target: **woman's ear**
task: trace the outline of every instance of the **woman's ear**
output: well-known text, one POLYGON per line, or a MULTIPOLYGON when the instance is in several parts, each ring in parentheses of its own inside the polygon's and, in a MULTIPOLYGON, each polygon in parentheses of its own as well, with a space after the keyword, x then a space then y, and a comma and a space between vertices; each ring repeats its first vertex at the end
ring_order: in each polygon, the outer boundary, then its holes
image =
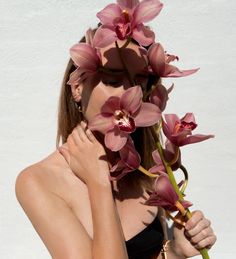
POLYGON ((72 95, 75 102, 80 102, 81 100, 82 92, 83 88, 82 84, 78 85, 72 85, 71 88, 72 95))

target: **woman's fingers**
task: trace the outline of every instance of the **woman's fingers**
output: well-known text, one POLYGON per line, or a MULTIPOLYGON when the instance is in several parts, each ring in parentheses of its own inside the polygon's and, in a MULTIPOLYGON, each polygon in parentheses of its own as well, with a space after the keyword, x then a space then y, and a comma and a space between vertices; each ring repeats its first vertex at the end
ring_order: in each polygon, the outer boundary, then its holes
POLYGON ((86 130, 86 134, 88 138, 91 142, 95 143, 97 140, 92 132, 88 127, 86 130))
POLYGON ((213 233, 213 235, 208 236, 204 239, 197 243, 195 246, 196 249, 201 249, 205 248, 209 249, 213 246, 216 241, 216 237, 213 233))
POLYGON ((192 244, 193 245, 194 245, 196 249, 208 248, 209 249, 216 241, 216 237, 211 227, 211 222, 207 219, 206 219, 201 211, 195 211, 192 216, 187 222, 185 226, 185 232, 184 232, 186 236, 192 244))
POLYGON ((193 235, 190 235, 189 233, 186 235, 190 237, 190 241, 193 243, 197 243, 204 239, 210 235, 214 234, 213 233, 213 230, 209 227, 207 227, 203 229, 202 230, 199 226, 200 231, 193 235))
POLYGON ((77 144, 75 145, 80 145, 82 141, 83 142, 86 142, 88 139, 87 134, 86 136, 84 125, 83 128, 80 122, 73 130, 71 134, 75 143, 77 144))
POLYGON ((62 147, 62 146, 58 148, 58 150, 60 153, 65 159, 69 166, 70 164, 70 156, 68 148, 62 147))
POLYGON ((191 229, 187 230, 187 234, 192 237, 193 236, 197 235, 200 232, 204 229, 210 226, 210 221, 204 218, 204 219, 201 220, 197 222, 195 226, 191 229))
POLYGON ((87 123, 85 121, 81 121, 81 126, 85 133, 87 137, 91 142, 95 142, 97 140, 91 130, 87 127, 87 123))
POLYGON ((197 210, 198 211, 194 211, 192 214, 192 217, 188 220, 185 226, 185 229, 188 231, 192 230, 198 223, 199 222, 204 218, 204 216, 202 212, 197 210))

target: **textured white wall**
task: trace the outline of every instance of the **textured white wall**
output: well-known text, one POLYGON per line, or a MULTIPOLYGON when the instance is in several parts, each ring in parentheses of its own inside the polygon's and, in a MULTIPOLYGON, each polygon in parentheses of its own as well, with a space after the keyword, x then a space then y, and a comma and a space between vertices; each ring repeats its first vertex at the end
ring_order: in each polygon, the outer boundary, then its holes
MULTIPOLYGON (((95 26, 98 21, 95 14, 111 1, 73 0, 33 0, 0 0, 0 124, 0 144, 1 173, 0 184, 0 257, 4 259, 35 259, 50 258, 46 249, 16 200, 14 192, 14 184, 17 174, 25 167, 43 158, 55 149, 56 115, 58 96, 64 70, 69 57, 68 50, 70 46, 78 41, 88 26, 95 26)), ((236 137, 235 102, 236 97, 235 84, 236 4, 234 0, 191 0, 171 1, 163 0, 165 6, 159 17, 150 23, 159 39, 170 53, 176 54, 180 56, 179 68, 187 68, 202 67, 198 73, 189 77, 165 81, 169 84, 173 81, 176 86, 173 92, 166 113, 177 113, 181 116, 190 111, 194 112, 199 125, 198 133, 214 133, 217 138, 201 143, 183 148, 183 160, 190 171, 190 183, 187 191, 188 199, 194 203, 193 209, 202 209, 210 220, 219 239, 210 253, 212 259, 235 259, 236 249, 235 245, 236 229, 233 216, 236 212, 234 184, 236 180, 236 173, 234 165, 236 137)))

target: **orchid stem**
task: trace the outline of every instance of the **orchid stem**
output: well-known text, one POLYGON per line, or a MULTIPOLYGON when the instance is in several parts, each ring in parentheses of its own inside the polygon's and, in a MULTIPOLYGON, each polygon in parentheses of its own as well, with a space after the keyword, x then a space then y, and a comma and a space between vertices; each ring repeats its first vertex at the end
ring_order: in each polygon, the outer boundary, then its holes
POLYGON ((174 176, 171 168, 165 160, 162 147, 160 142, 158 140, 157 142, 157 148, 163 163, 165 167, 167 173, 169 177, 171 183, 176 192, 179 197, 179 200, 182 201, 183 199, 183 195, 180 191, 174 176))
POLYGON ((185 178, 185 180, 183 186, 181 188, 181 192, 184 194, 185 191, 188 183, 188 173, 186 168, 182 165, 181 164, 180 168, 184 174, 185 178))
MULTIPOLYGON (((180 202, 184 200, 182 192, 180 191, 176 181, 172 170, 170 165, 166 162, 164 157, 163 150, 162 146, 158 138, 157 141, 157 148, 168 175, 171 183, 177 194, 179 196, 178 207, 179 209, 181 205, 182 206, 181 210, 182 212, 180 213, 187 217, 187 219, 190 219, 192 215, 190 211, 187 209, 186 211, 185 209, 180 202)), ((201 254, 203 259, 210 259, 210 258, 208 254, 208 250, 205 248, 199 250, 199 251, 201 254)))
POLYGON ((185 226, 185 222, 181 220, 176 218, 173 216, 167 211, 166 212, 167 216, 171 219, 176 223, 182 226, 183 228, 185 226))
POLYGON ((122 49, 126 48, 129 44, 131 40, 131 37, 128 37, 127 41, 125 43, 121 48, 122 49))
POLYGON ((151 177, 157 177, 157 175, 155 174, 153 174, 148 171, 143 167, 140 165, 138 168, 138 170, 145 174, 146 175, 150 176, 151 177))
POLYGON ((148 91, 146 93, 145 91, 144 98, 142 99, 146 100, 146 99, 152 92, 157 86, 154 86, 155 88, 150 87, 152 88, 148 91))
MULTIPOLYGON (((176 205, 176 206, 179 210, 181 212, 182 216, 186 216, 188 220, 189 219, 193 216, 192 215, 191 213, 188 209, 186 210, 183 206, 178 200, 175 205, 176 205)), ((201 249, 199 251, 201 254, 203 259, 210 259, 209 255, 208 254, 208 250, 205 248, 201 249)))

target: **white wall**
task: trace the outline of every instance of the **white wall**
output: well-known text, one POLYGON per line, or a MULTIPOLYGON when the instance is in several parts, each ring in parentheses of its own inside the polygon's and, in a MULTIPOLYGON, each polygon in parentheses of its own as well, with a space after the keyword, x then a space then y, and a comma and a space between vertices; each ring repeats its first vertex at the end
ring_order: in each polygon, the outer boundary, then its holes
MULTIPOLYGON (((14 184, 17 174, 25 167, 43 158, 55 149, 56 115, 58 96, 64 70, 69 56, 68 51, 71 46, 78 41, 88 27, 97 25, 96 13, 111 1, 105 0, 95 1, 89 0, 43 0, 0 0, 0 143, 1 176, 0 181, 0 257, 4 259, 35 259, 50 258, 49 254, 26 216, 16 200, 14 192, 14 184)), ((236 4, 234 0, 191 0, 171 1, 163 0, 165 6, 159 17, 150 23, 156 33, 157 39, 161 41, 168 51, 180 57, 179 68, 188 68, 201 67, 200 71, 192 76, 180 79, 166 80, 167 83, 175 82, 176 87, 172 94, 166 113, 177 113, 181 116, 190 111, 194 112, 199 125, 198 133, 214 133, 217 138, 201 143, 183 148, 183 160, 190 172, 190 182, 186 197, 194 203, 193 209, 202 209, 210 220, 219 239, 210 253, 212 259, 231 259, 236 257, 236 231, 234 216, 236 212, 234 184, 236 180, 236 171, 234 166, 236 137, 235 102, 236 97, 235 84, 236 4)))

